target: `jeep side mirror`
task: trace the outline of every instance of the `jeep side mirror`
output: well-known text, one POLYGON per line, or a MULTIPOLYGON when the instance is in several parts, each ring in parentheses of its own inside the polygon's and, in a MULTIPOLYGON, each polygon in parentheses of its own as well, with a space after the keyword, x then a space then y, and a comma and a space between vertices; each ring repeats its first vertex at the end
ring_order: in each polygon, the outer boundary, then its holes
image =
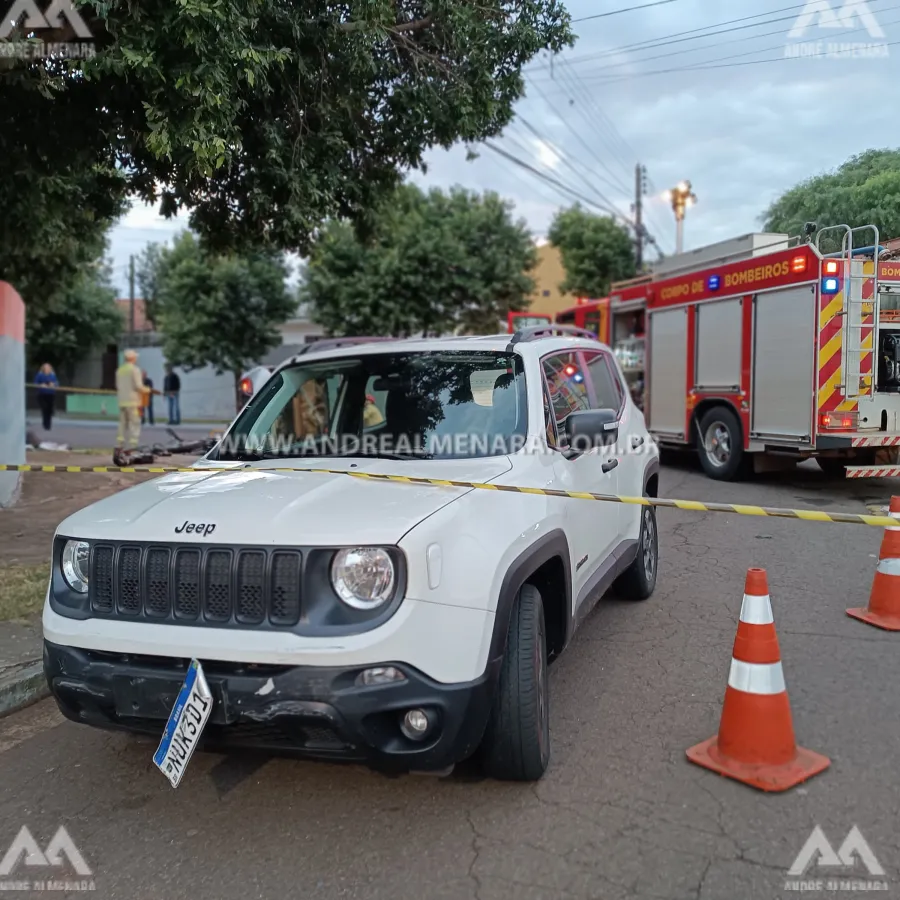
POLYGON ((577 452, 582 453, 600 447, 608 446, 616 443, 618 439, 619 424, 617 411, 609 409, 573 411, 565 420, 565 428, 570 449, 577 452))

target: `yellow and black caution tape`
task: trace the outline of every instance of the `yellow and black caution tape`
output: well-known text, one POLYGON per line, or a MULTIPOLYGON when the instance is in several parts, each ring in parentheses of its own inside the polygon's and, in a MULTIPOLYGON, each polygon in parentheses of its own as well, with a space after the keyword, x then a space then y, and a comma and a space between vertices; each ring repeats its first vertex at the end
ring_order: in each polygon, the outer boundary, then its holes
POLYGON ((55 392, 64 393, 74 393, 104 395, 116 395, 117 391, 108 389, 97 389, 73 387, 69 386, 38 384, 25 382, 25 387, 37 389, 51 389, 55 392))
POLYGON ((312 473, 348 476, 361 479, 441 487, 454 487, 616 503, 700 512, 717 512, 749 516, 787 518, 813 522, 865 525, 876 527, 898 527, 898 520, 889 516, 830 512, 695 501, 614 495, 484 483, 317 468, 273 467, 220 467, 130 466, 62 466, 25 464, 21 465, 0 465, 0 472, 85 473, 143 473, 160 474, 183 473, 206 475, 212 473, 261 472, 312 473))

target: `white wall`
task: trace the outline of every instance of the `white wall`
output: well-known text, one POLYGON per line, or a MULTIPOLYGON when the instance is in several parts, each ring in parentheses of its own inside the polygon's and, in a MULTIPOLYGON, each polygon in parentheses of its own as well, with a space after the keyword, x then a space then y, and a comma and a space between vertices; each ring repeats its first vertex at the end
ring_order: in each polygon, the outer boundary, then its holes
MULTIPOLYGON (((206 419, 227 422, 233 419, 236 413, 234 377, 230 372, 219 376, 211 366, 189 372, 175 368, 181 382, 181 396, 180 400, 182 420, 191 419, 206 419)), ((147 372, 156 390, 162 390, 165 373, 165 361, 161 347, 138 347, 138 366, 147 372)), ((166 422, 168 415, 167 404, 164 397, 153 397, 153 407, 156 420, 166 422)))

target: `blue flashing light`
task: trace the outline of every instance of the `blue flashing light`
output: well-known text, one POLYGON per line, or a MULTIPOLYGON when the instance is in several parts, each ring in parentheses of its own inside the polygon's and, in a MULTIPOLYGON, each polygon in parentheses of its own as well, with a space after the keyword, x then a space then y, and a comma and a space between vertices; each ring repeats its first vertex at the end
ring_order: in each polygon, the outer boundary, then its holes
POLYGON ((576 373, 573 377, 573 381, 577 383, 582 383, 583 381, 583 375, 580 373, 576 373))
POLYGON ((822 280, 822 294, 835 294, 839 291, 840 285, 839 279, 834 277, 828 277, 822 280))
POLYGON ((721 279, 719 275, 711 275, 708 279, 707 284, 707 288, 711 291, 715 291, 719 289, 721 285, 721 279))

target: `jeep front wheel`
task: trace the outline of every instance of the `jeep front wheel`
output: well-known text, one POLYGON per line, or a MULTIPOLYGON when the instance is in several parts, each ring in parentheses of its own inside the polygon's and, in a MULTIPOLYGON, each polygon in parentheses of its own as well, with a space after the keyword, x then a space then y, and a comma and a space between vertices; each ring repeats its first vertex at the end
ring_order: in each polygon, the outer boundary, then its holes
POLYGON ((534 586, 527 584, 521 588, 511 614, 505 655, 502 664, 497 695, 481 748, 482 763, 486 775, 499 780, 536 781, 542 777, 549 763, 550 751, 549 716, 549 687, 545 622, 541 595, 534 586))

